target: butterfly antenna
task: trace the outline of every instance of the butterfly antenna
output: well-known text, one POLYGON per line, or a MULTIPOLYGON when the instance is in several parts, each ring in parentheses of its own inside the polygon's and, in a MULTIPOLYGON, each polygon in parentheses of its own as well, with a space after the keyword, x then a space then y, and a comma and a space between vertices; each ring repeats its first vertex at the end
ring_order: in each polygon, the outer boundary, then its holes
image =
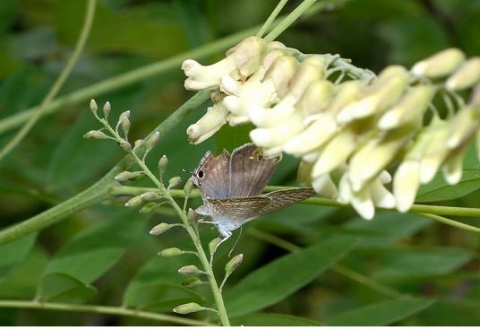
POLYGON ((238 243, 241 237, 243 228, 241 226, 240 229, 240 233, 237 238, 234 245, 230 251, 228 255, 230 258, 231 256, 231 255, 238 243))

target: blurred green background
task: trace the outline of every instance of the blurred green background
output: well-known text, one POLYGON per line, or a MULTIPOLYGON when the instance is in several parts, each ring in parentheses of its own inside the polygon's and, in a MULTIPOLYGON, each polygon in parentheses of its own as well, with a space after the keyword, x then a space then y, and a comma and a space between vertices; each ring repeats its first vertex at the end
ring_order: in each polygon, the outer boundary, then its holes
MULTIPOLYGON (((254 227, 277 235, 299 245, 304 245, 336 235, 353 235, 361 238, 361 244, 341 264, 401 293, 440 298, 434 305, 425 304, 379 323, 403 325, 480 325, 479 235, 435 223, 415 216, 381 212, 371 223, 358 219, 352 210, 299 205, 268 216, 247 226, 236 250, 245 253, 244 265, 232 276, 231 285, 254 270, 286 252, 256 237, 254 227)), ((81 293, 79 301, 63 298, 51 301, 84 302, 99 305, 141 305, 139 301, 147 298, 137 293, 163 276, 179 286, 182 279, 175 271, 185 260, 166 261, 155 256, 158 251, 169 246, 189 246, 181 229, 159 237, 148 236, 148 230, 156 223, 175 220, 168 211, 153 217, 122 209, 123 199, 83 210, 70 218, 0 250, 11 256, 0 262, 0 299, 31 299, 42 294, 37 284, 70 280, 45 277, 58 267, 67 267, 62 255, 73 250, 82 253, 82 233, 90 237, 88 245, 105 240, 101 265, 88 269, 90 255, 83 256, 86 269, 77 270, 78 278, 96 288, 81 293)), ((330 9, 304 17, 277 39, 304 53, 337 53, 352 60, 354 65, 378 72, 388 64, 410 65, 447 47, 459 47, 470 57, 480 55, 480 1, 476 0, 352 0, 333 1, 330 9)), ((174 0, 170 1, 100 0, 97 5, 94 23, 86 48, 58 97, 66 97, 104 80, 178 55, 180 64, 185 52, 261 24, 277 4, 272 0, 174 0)), ((88 109, 89 98, 63 107, 41 119, 23 142, 0 163, 0 223, 3 228, 33 216, 73 196, 94 183, 124 156, 114 143, 81 138, 85 131, 100 128, 88 109)), ((71 53, 82 25, 86 0, 5 0, 0 2, 0 124, 29 108, 40 104, 71 53)), ((329 324, 356 324, 340 317, 342 313, 368 306, 363 315, 381 315, 384 294, 337 270, 326 271, 300 291, 270 307, 265 311, 293 315, 329 324)), ((128 109, 132 111, 131 141, 145 136, 194 94, 183 89, 184 76, 179 65, 164 73, 150 76, 107 92, 92 95, 101 106, 107 99, 113 106, 112 117, 128 109)), ((1 308, 0 325, 153 325, 159 322, 112 315, 1 308)), ((166 177, 180 175, 185 181, 189 176, 181 170, 193 170, 205 151, 216 147, 214 138, 198 146, 189 145, 184 129, 202 115, 206 106, 190 116, 162 140, 150 157, 153 165, 164 153, 171 159, 166 177)), ((274 177, 273 184, 294 184, 296 161, 288 158, 274 177)), ((196 295, 183 292, 165 304, 155 304, 154 311, 168 311, 177 304, 196 295)), ((478 192, 449 203, 457 206, 478 207, 478 192)), ((196 59, 205 65, 221 59, 226 49, 196 59)), ((17 126, 1 130, 0 145, 5 145, 18 130, 17 126)), ((205 226, 205 239, 215 236, 215 231, 205 226)), ((291 1, 283 12, 290 12, 300 1, 291 1)), ((83 267, 80 259, 68 267, 83 267)), ((469 219, 471 225, 480 225, 479 219, 469 219)), ((229 248, 223 250, 224 259, 229 248)))

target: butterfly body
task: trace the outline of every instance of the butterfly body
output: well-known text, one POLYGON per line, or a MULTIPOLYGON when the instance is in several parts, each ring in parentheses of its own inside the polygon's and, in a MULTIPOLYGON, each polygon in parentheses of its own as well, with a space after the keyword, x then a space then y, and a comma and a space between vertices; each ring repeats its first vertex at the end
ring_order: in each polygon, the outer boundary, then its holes
POLYGON ((231 155, 225 149, 219 156, 215 157, 209 152, 205 154, 196 170, 192 174, 194 183, 201 192, 204 204, 195 210, 198 214, 210 216, 221 234, 225 239, 229 237, 232 231, 240 227, 245 223, 265 214, 310 197, 315 194, 312 188, 298 188, 275 191, 267 194, 260 194, 270 179, 280 159, 279 157, 269 159, 263 157, 255 145, 251 144, 246 144, 233 151, 231 155))

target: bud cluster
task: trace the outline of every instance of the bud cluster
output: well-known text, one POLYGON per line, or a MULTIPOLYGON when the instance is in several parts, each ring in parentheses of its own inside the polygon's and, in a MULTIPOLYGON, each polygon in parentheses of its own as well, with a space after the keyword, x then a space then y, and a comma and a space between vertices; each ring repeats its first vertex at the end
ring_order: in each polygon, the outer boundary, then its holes
POLYGON ((187 60, 181 65, 187 77, 185 87, 190 90, 210 90, 214 104, 200 120, 186 130, 191 143, 200 143, 214 134, 227 122, 232 126, 249 122, 257 126, 250 133, 251 141, 263 149, 264 155, 273 157, 283 152, 302 158, 298 177, 313 187, 319 194, 353 206, 365 219, 372 219, 376 207, 393 208, 405 212, 412 206, 419 185, 430 182, 441 167, 448 184, 455 184, 461 179, 462 163, 468 145, 476 139, 480 146, 480 136, 477 132, 480 125, 480 57, 467 59, 459 49, 448 49, 416 64, 410 70, 398 65, 388 66, 376 77, 367 70, 354 71, 343 59, 329 55, 304 55, 277 42, 267 42, 257 37, 249 37, 228 51, 224 59, 210 66, 203 66, 192 60, 187 60), (442 94, 449 113, 440 117, 432 103, 436 94, 442 94), (464 102, 457 91, 474 89, 470 102, 464 102), (425 124, 426 112, 431 110, 433 119, 425 124), (394 165, 399 165, 394 173, 387 172, 394 165))

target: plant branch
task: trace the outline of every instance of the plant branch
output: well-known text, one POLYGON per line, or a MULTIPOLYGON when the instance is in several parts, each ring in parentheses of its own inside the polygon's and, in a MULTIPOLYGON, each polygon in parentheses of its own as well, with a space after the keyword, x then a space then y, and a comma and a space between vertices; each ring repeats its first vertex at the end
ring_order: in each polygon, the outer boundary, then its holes
POLYGON ((130 309, 122 307, 117 307, 93 305, 66 304, 58 303, 40 302, 32 301, 0 300, 0 307, 9 308, 34 309, 53 310, 90 313, 104 314, 134 317, 160 321, 183 325, 206 326, 213 326, 214 324, 199 320, 195 320, 169 315, 149 312, 130 309))
MULTIPOLYGON (((114 178, 117 174, 129 169, 134 163, 133 159, 129 156, 126 156, 97 182, 80 193, 65 201, 29 219, 5 229, 0 232, 0 245, 2 245, 20 238, 34 232, 40 231, 44 228, 60 221, 77 212, 82 209, 98 203, 110 197, 109 191, 116 182, 114 178)), ((178 125, 178 123, 190 114, 192 110, 198 107, 209 98, 209 93, 205 91, 196 94, 169 117, 154 129, 153 132, 159 131, 161 135, 164 135, 178 125)))
POLYGON ((74 50, 71 56, 52 87, 39 106, 33 112, 29 118, 18 132, 0 151, 0 161, 6 157, 26 136, 42 116, 49 105, 58 93, 64 84, 78 60, 83 50, 90 33, 95 13, 96 0, 88 0, 86 8, 85 17, 82 29, 74 50))

